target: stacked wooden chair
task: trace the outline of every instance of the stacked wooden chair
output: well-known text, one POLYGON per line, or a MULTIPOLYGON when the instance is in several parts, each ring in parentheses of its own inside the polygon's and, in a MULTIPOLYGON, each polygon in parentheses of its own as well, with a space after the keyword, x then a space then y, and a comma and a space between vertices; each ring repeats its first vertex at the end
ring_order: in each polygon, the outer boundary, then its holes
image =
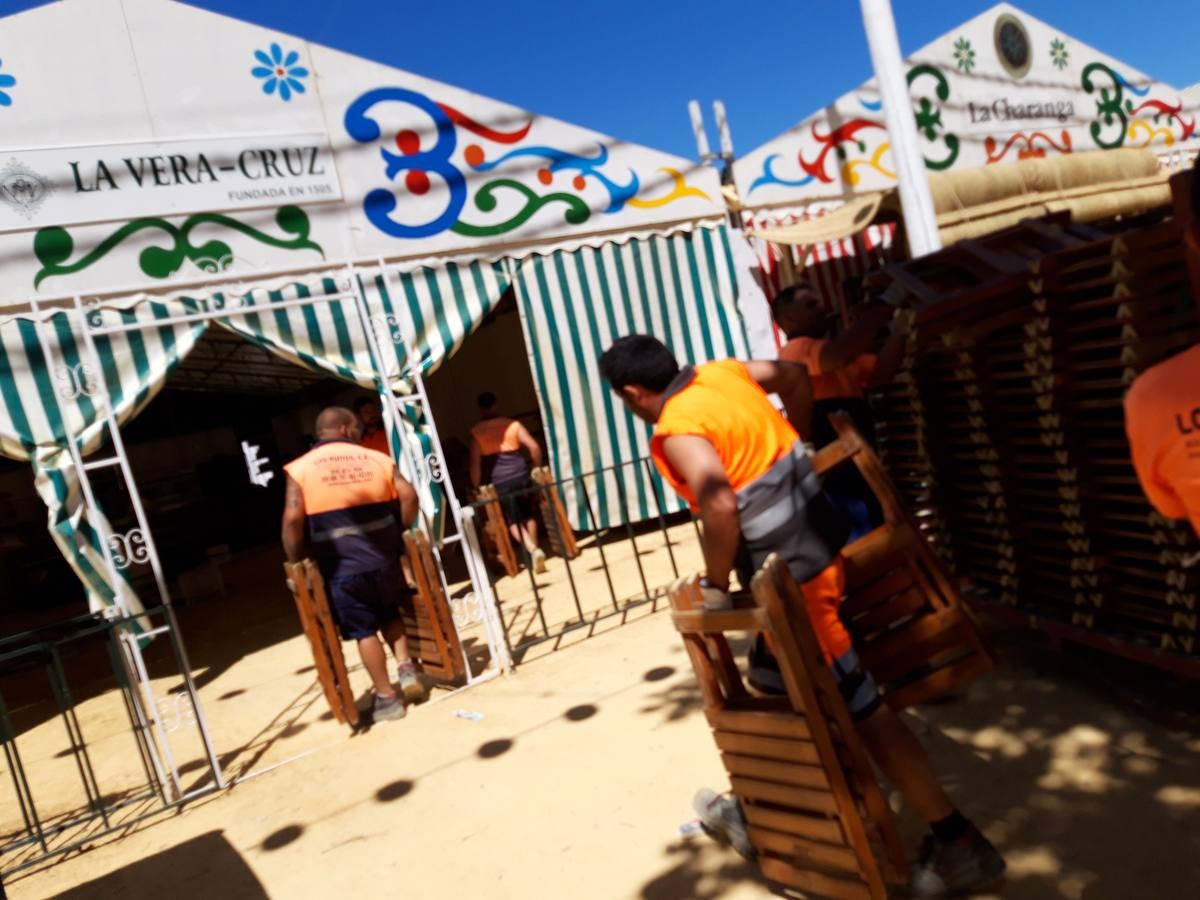
MULTIPOLYGON (((544 466, 531 470, 531 480, 537 489, 536 500, 546 539, 552 553, 562 558, 573 559, 580 555, 575 535, 568 518, 551 470, 544 466)), ((502 504, 495 486, 489 484, 480 486, 477 497, 481 504, 482 530, 485 548, 508 577, 516 576, 521 569, 517 551, 513 544, 502 504)))
POLYGON ((462 649, 450 608, 428 538, 422 531, 410 531, 405 534, 406 547, 415 582, 412 586, 415 592, 401 609, 411 657, 427 675, 439 681, 459 684, 467 674, 462 649))
POLYGON ((813 468, 822 477, 838 466, 854 465, 877 498, 884 515, 884 524, 843 549, 847 595, 841 611, 864 666, 872 673, 889 705, 900 710, 940 696, 970 679, 994 669, 994 661, 981 638, 977 626, 942 563, 907 514, 897 492, 877 456, 843 415, 830 417, 839 438, 814 455, 813 468))
MULTIPOLYGON (((705 711, 735 794, 742 805, 764 877, 819 896, 877 900, 908 879, 903 849, 892 817, 805 612, 804 596, 782 560, 771 557, 730 611, 704 611, 697 577, 675 583, 669 593, 675 627, 682 635, 700 685, 705 711), (747 689, 726 635, 763 633, 779 664, 786 696, 756 697, 747 689)), ((848 591, 842 610, 864 665, 874 676, 887 703, 898 710, 934 698, 995 667, 973 620, 938 559, 906 513, 882 465, 845 417, 833 416, 839 439, 816 454, 814 468, 820 476, 839 466, 855 465, 880 502, 886 522, 844 549, 848 591)))
POLYGON ((850 900, 878 900, 887 896, 887 886, 906 883, 905 853, 890 810, 872 772, 868 758, 805 615, 803 599, 781 560, 772 557, 752 582, 753 599, 740 597, 735 609, 721 612, 704 612, 697 578, 677 582, 670 591, 674 625, 683 637, 701 689, 705 712, 733 788, 747 820, 749 836, 763 875, 770 880, 814 895, 850 900), (764 634, 776 656, 787 693, 778 697, 755 697, 747 689, 726 637, 729 633, 764 634))
POLYGON ((331 711, 338 722, 357 728, 360 716, 349 681, 340 639, 328 602, 323 578, 313 560, 307 559, 297 563, 284 563, 284 570, 293 594, 303 629, 311 648, 318 679, 331 711))
MULTIPOLYGON (((400 607, 410 655, 427 676, 441 682, 457 684, 465 680, 466 668, 462 648, 428 539, 422 532, 405 533, 406 552, 415 581, 413 595, 400 607)), ((354 728, 358 726, 360 717, 350 683, 340 638, 328 600, 324 580, 314 560, 307 559, 297 563, 285 563, 284 570, 290 585, 304 632, 310 644, 318 680, 335 719, 354 728)))

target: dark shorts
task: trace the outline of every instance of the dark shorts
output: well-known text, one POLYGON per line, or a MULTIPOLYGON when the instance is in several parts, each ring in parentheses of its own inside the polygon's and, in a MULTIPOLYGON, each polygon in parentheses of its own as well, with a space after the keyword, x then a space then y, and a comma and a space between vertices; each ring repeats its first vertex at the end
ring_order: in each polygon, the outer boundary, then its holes
POLYGON ((537 509, 537 489, 529 475, 524 475, 519 478, 494 483, 500 504, 507 520, 511 524, 517 524, 535 518, 537 509))
MULTIPOLYGON (((832 663, 831 670, 840 693, 853 719, 857 722, 868 717, 880 707, 882 700, 872 675, 863 669, 856 651, 852 648, 832 663)), ((759 634, 749 654, 749 681, 753 687, 763 693, 781 695, 786 692, 777 662, 767 646, 764 637, 759 634)))
POLYGON ((356 640, 375 635, 385 625, 400 618, 400 604, 413 594, 407 585, 399 565, 361 574, 329 578, 327 584, 330 604, 343 639, 356 640))

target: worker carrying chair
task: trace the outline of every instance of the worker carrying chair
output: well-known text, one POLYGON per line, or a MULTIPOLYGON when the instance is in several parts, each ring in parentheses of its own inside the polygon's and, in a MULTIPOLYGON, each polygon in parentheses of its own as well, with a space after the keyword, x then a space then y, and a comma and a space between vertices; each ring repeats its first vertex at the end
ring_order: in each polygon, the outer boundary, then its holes
MULTIPOLYGON (((706 715, 731 782, 732 791, 741 803, 761 870, 768 879, 821 897, 879 899, 908 879, 903 849, 891 814, 805 612, 803 594, 782 560, 772 555, 729 611, 705 612, 696 576, 679 581, 669 590, 674 625, 682 635, 700 687, 706 715), (747 687, 727 635, 764 636, 776 656, 786 694, 780 696, 754 696, 747 687)), ((885 524, 844 548, 848 593, 841 610, 864 665, 875 677, 885 701, 897 710, 935 698, 994 667, 969 613, 937 559, 905 513, 881 463, 844 417, 832 417, 840 438, 816 455, 813 468, 821 475, 840 465, 856 465, 881 502, 885 524)))

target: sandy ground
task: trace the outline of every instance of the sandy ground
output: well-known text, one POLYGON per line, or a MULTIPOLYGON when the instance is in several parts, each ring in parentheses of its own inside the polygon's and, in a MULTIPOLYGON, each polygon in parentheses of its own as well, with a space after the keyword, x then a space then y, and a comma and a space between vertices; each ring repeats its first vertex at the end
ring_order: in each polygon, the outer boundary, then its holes
MULTIPOLYGON (((228 781, 249 777, 343 741, 345 730, 333 722, 314 678, 311 655, 283 580, 279 549, 269 547, 243 554, 221 567, 225 597, 179 606, 178 613, 208 729, 220 764, 228 781)), ((615 534, 616 541, 599 548, 591 537, 581 540, 581 555, 571 562, 550 558, 547 572, 531 578, 528 572, 496 581, 495 591, 517 660, 525 663, 654 613, 666 604, 660 593, 679 571, 695 570, 700 561, 692 524, 672 527, 668 539, 659 529, 636 535, 615 534), (645 604, 643 582, 657 599, 645 604)), ((100 635, 63 646, 63 664, 100 792, 109 803, 123 802, 115 821, 124 821, 160 805, 150 790, 103 639, 100 635)), ((63 719, 59 716, 43 665, 34 664, 0 677, 0 687, 18 736, 17 747, 31 784, 39 818, 51 827, 72 819, 87 809, 87 799, 63 719)), ((169 642, 161 637, 145 652, 153 695, 167 733, 165 742, 185 793, 214 784, 202 742, 169 642)), ((455 600, 463 641, 476 674, 488 667, 486 641, 471 604, 455 600)), ((6 772, 0 782, 0 845, 6 845, 23 833, 20 808, 6 772)), ((364 706, 369 703, 369 681, 351 644, 343 646, 353 684, 364 706)), ((36 856, 37 847, 32 845, 4 853, 0 868, 6 870, 36 856)), ((63 847, 91 832, 88 824, 51 835, 50 847, 63 847)), ((457 598, 469 593, 469 582, 451 586, 457 598)), ((449 690, 434 688, 435 699, 449 690)))
MULTIPOLYGON (((511 675, 413 710, 407 718, 352 737, 321 718, 317 701, 295 720, 312 724, 277 745, 315 744, 308 755, 214 796, 39 869, 21 872, 5 885, 10 897, 240 897, 378 896, 530 898, 745 898, 771 895, 750 866, 703 838, 678 836, 696 786, 723 786, 722 770, 699 709, 689 665, 666 615, 649 615, 529 664, 511 675), (454 717, 457 706, 485 714, 479 723, 454 717)), ((1002 668, 949 702, 925 708, 913 719, 957 803, 982 825, 1008 856, 1011 874, 1001 896, 1020 899, 1193 898, 1200 883, 1200 705, 1194 692, 1166 678, 1078 654, 1061 655, 1002 633, 1002 668)), ((901 825, 915 844, 920 826, 904 817, 901 825)))

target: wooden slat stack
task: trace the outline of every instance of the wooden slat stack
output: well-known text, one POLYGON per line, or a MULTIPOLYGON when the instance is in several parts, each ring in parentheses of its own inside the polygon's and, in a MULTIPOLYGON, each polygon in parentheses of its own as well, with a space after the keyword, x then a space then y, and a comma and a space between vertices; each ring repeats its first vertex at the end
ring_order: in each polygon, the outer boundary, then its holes
POLYGON ((988 599, 1082 629, 1176 653, 1196 654, 1196 600, 1200 568, 1184 569, 1180 561, 1197 545, 1187 528, 1168 524, 1150 510, 1133 471, 1123 422, 1122 395, 1139 372, 1200 339, 1187 289, 1181 235, 1172 220, 1102 231, 1055 219, 1026 223, 992 236, 977 246, 961 246, 887 270, 910 288, 917 307, 915 349, 908 360, 905 389, 920 396, 915 412, 901 409, 888 397, 878 405, 885 460, 900 481, 915 463, 933 470, 929 519, 947 537, 956 573, 988 599), (927 461, 906 459, 905 447, 925 450, 927 461))
POLYGON ((874 777, 866 754, 803 611, 805 603, 783 565, 773 558, 753 580, 753 605, 725 612, 704 612, 696 577, 680 580, 670 590, 674 624, 683 637, 701 688, 706 714, 736 797, 743 808, 760 868, 767 878, 813 895, 858 900, 884 900, 888 887, 907 881, 904 853, 890 809, 874 777), (730 632, 764 633, 775 652, 787 690, 787 697, 751 697, 725 637, 730 632))

